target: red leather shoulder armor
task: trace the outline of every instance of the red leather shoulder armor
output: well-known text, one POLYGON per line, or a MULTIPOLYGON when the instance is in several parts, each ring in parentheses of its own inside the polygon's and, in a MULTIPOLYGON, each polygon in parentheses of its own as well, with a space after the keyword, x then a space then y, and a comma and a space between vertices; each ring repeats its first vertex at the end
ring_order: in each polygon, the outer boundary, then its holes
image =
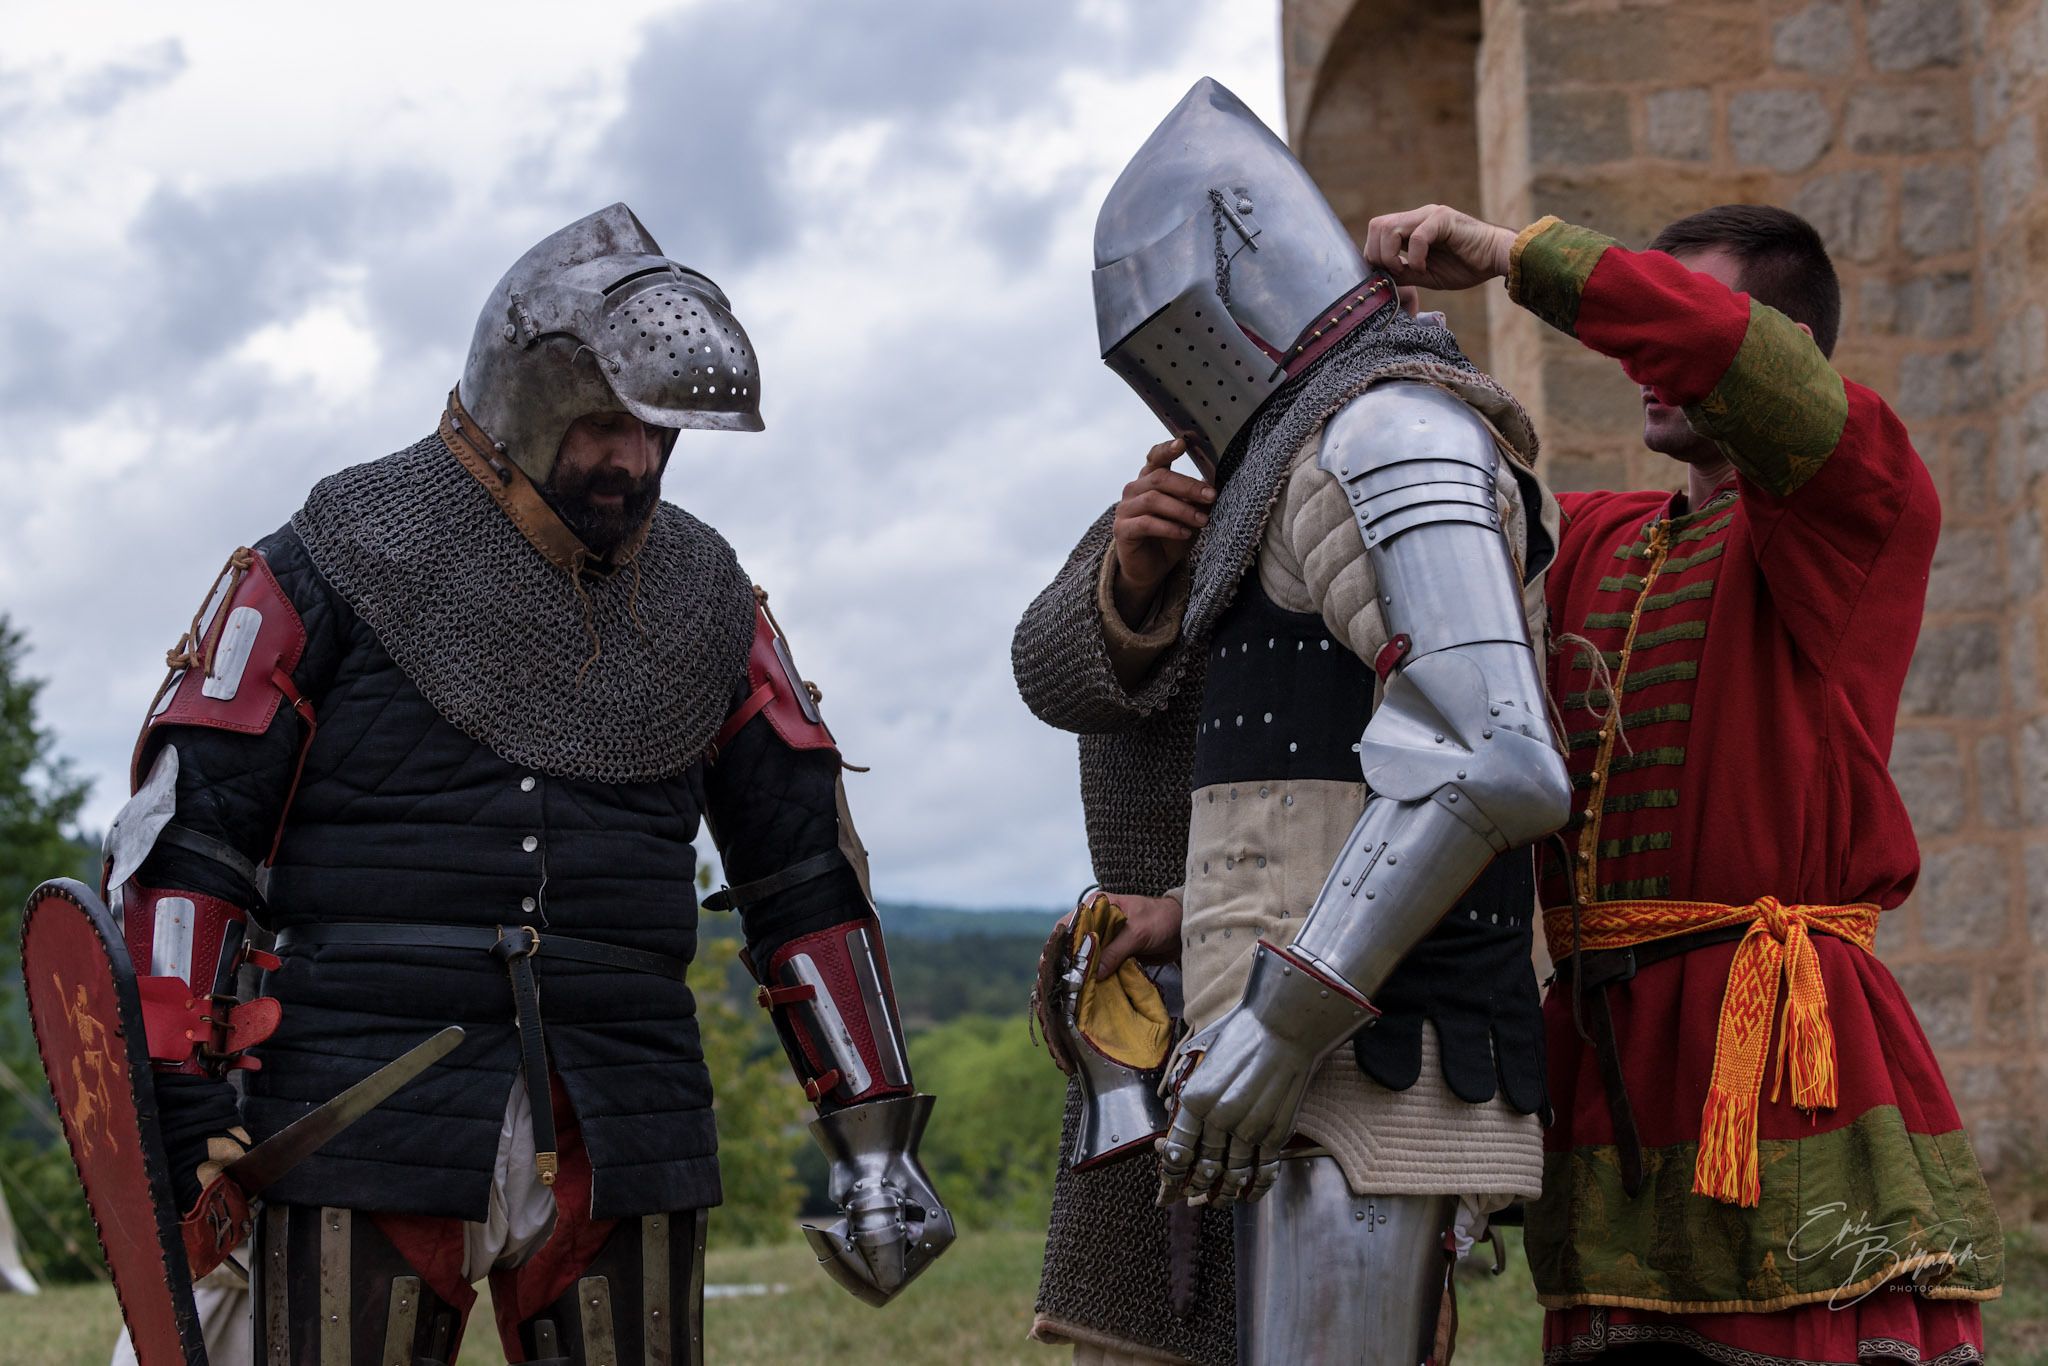
POLYGON ((831 749, 837 752, 836 742, 823 721, 812 688, 800 679, 786 642, 765 606, 765 592, 757 588, 757 625, 748 660, 749 695, 726 721, 712 743, 713 755, 757 715, 763 715, 786 745, 797 750, 831 749))
POLYGON ((302 620, 260 554, 243 547, 230 558, 184 638, 168 654, 171 671, 150 712, 134 751, 131 784, 140 784, 150 732, 164 725, 202 726, 254 734, 266 732, 282 701, 303 706, 290 677, 304 653, 308 637, 302 620))

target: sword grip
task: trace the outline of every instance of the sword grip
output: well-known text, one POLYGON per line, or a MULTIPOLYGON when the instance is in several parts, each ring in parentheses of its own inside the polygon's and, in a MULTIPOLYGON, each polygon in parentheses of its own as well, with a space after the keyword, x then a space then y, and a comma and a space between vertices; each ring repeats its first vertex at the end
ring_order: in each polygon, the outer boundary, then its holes
POLYGON ((224 1174, 215 1177, 204 1189, 180 1225, 192 1277, 195 1282, 217 1268, 253 1232, 253 1217, 247 1196, 232 1178, 224 1174))

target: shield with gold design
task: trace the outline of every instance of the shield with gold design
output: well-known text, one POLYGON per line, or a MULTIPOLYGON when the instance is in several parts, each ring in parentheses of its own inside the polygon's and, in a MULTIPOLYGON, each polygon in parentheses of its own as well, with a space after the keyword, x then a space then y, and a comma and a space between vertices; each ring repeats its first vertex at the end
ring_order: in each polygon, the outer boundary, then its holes
POLYGON ((91 890, 73 879, 46 881, 30 897, 22 919, 21 962, 37 1045, 141 1366, 206 1366, 207 1360, 190 1285, 189 1269, 157 1118, 140 999, 119 924, 91 890))

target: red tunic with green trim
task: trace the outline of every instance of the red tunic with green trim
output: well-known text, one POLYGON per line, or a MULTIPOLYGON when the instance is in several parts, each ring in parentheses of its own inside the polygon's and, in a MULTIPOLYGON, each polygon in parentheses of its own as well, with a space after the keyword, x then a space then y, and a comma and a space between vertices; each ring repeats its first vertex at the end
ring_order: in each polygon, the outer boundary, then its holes
MULTIPOLYGON (((1843 380, 1786 317, 1659 253, 1632 253, 1595 234, 1547 219, 1518 238, 1509 285, 1515 301, 1609 357, 1723 448, 1738 473, 1697 510, 1665 493, 1562 493, 1563 539, 1548 579, 1552 637, 1582 636, 1553 650, 1549 681, 1565 722, 1579 809, 1565 835, 1575 851, 1591 810, 1599 732, 1617 686, 1622 734, 1612 751, 1592 862, 1595 900, 1678 900, 1745 906, 1768 894, 1787 904, 1898 906, 1920 866, 1913 829, 1887 768, 1899 698, 1915 641, 1941 514, 1931 481, 1902 424, 1873 391, 1843 380), (1661 519, 1671 547, 1652 577, 1651 527, 1661 519)), ((1551 1093, 1558 1117, 1546 1137, 1545 1194, 1529 1213, 1528 1248, 1540 1298, 1548 1309, 1546 1359, 1582 1359, 1623 1344, 1653 1342, 1754 1353, 1752 1360, 1851 1362, 1887 1351, 1914 1361, 1976 1361, 1982 1342, 1976 1301, 1996 1295, 2003 1268, 1998 1222, 1925 1034, 1891 974, 1870 954, 1824 933, 1815 935, 1839 1059, 1840 1104, 1810 1115, 1765 1088, 1757 1131, 1763 1197, 1749 1209, 1693 1194, 1693 1169, 1733 942, 1666 959, 1607 989, 1645 1160, 1643 1187, 1632 1200, 1623 1193, 1608 1105, 1592 1047, 1578 1036, 1566 987, 1546 1000, 1551 1093), (1958 1264, 1939 1286, 1909 1294, 1888 1283, 1896 1258, 1945 1250, 1958 1264)), ((1570 890, 1551 856, 1541 891, 1545 907, 1570 904, 1570 890)))

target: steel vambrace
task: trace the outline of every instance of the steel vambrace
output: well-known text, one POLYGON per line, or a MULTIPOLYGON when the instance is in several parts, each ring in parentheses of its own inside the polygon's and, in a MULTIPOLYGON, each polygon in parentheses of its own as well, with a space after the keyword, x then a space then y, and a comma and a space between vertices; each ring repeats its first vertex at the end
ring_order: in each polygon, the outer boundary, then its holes
POLYGON ((1295 938, 1285 946, 1260 941, 1241 1002, 1183 1045, 1175 1119, 1165 1144, 1162 1194, 1210 1190, 1219 1201, 1255 1198, 1273 1178, 1278 1149, 1291 1135, 1308 1082, 1323 1059, 1375 1017, 1370 997, 1498 853, 1532 843, 1565 822, 1572 789, 1553 737, 1495 494, 1499 456, 1491 433, 1465 403, 1433 385, 1401 381, 1376 386, 1345 407, 1327 426, 1319 462, 1343 482, 1375 573, 1391 641, 1378 662, 1386 690, 1358 745, 1362 771, 1372 795, 1295 938))

